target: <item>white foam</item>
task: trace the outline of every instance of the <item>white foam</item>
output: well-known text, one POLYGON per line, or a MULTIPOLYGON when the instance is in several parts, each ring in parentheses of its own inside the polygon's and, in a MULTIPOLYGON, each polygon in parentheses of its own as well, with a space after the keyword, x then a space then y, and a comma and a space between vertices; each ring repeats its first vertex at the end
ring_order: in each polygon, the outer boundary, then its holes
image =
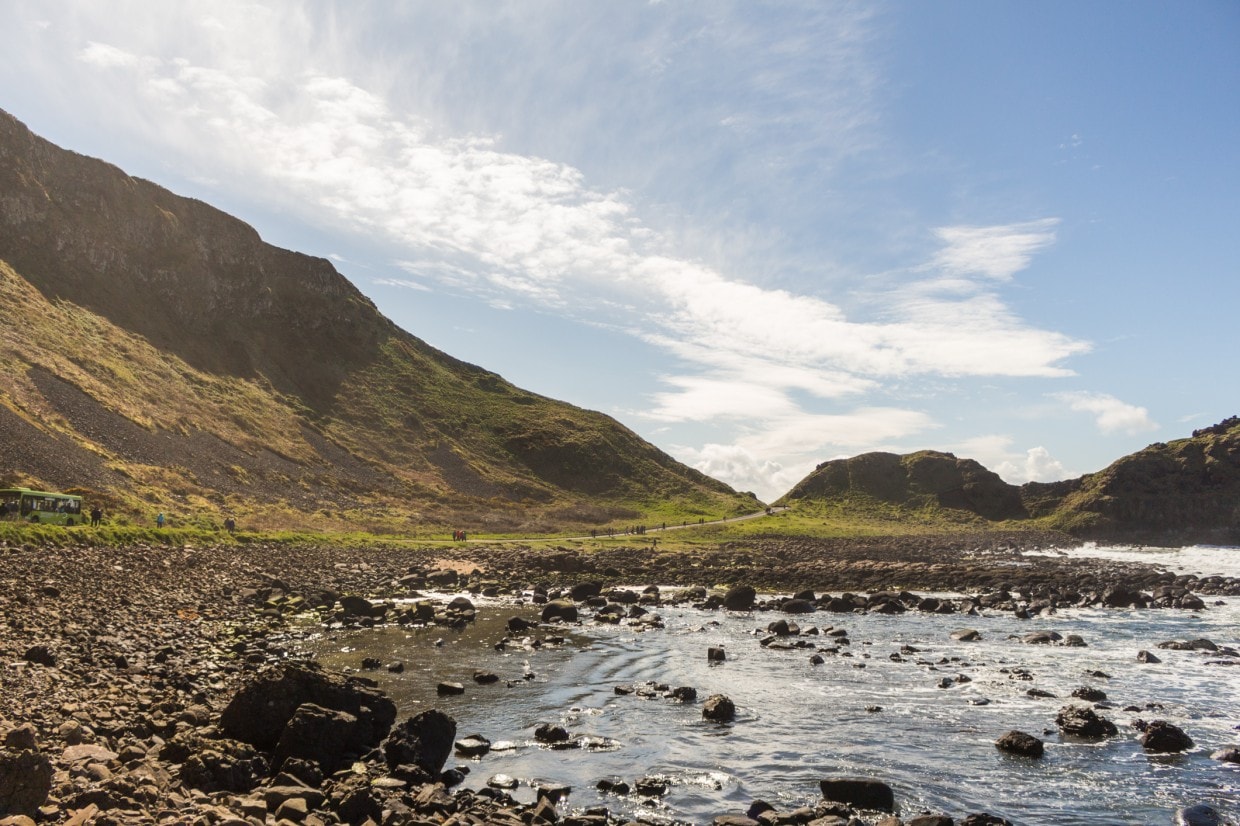
POLYGON ((1149 564, 1177 574, 1194 574, 1202 577, 1216 575, 1231 577, 1240 577, 1240 547, 1199 545, 1175 548, 1118 545, 1114 546, 1100 545, 1090 542, 1077 547, 1025 552, 1024 556, 1063 556, 1088 559, 1101 559, 1149 564))

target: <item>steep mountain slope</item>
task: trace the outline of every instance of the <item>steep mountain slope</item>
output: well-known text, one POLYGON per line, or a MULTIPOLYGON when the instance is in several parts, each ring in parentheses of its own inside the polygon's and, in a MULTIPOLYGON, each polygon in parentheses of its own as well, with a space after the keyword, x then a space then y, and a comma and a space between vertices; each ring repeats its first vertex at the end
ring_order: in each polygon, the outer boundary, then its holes
POLYGON ((991 521, 1036 519, 1047 526, 1063 529, 1085 538, 1148 543, 1240 543, 1240 418, 1233 417, 1215 426, 1195 431, 1191 438, 1156 444, 1120 459, 1101 471, 1063 482, 1010 485, 974 461, 929 451, 905 455, 874 453, 823 463, 785 495, 779 503, 834 501, 877 501, 911 509, 939 508, 991 521))
POLYGON ((0 430, 0 483, 22 481, 54 488, 86 487, 123 508, 158 507, 187 515, 236 511, 263 525, 335 525, 395 529, 426 523, 506 528, 602 523, 658 507, 693 513, 733 513, 754 508, 754 500, 677 462, 611 418, 523 391, 484 369, 451 358, 396 327, 326 261, 266 245, 252 228, 220 211, 44 141, 6 113, 0 113, 0 430))

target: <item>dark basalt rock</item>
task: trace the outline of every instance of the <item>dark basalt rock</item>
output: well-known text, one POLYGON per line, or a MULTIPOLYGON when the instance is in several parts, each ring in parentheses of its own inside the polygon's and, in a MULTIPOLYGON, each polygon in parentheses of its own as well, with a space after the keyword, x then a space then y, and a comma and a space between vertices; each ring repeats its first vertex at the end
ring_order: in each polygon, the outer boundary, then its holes
POLYGON ((823 799, 833 802, 845 804, 863 809, 890 812, 894 810, 894 793, 890 785, 874 779, 855 777, 835 777, 819 781, 823 799))
POLYGON ((53 780, 53 765, 46 755, 27 750, 16 753, 0 752, 0 815, 10 814, 34 817, 48 798, 53 780))
POLYGON ((352 730, 354 739, 343 745, 351 751, 360 752, 379 743, 390 729, 396 715, 395 703, 381 693, 355 679, 326 672, 313 663, 283 663, 263 671, 238 691, 220 715, 220 729, 225 736, 254 746, 263 751, 274 751, 288 723, 299 708, 308 703, 327 709, 348 713, 358 719, 352 730))
POLYGON ((578 608, 571 600, 550 600, 543 608, 541 615, 541 622, 559 621, 564 622, 576 622, 578 618, 578 608))
POLYGON ((1216 809, 1204 804, 1199 804, 1177 810, 1174 821, 1176 826, 1223 826, 1224 822, 1216 809))
POLYGON ((562 726, 549 723, 543 723, 536 727, 534 734, 536 740, 543 743, 552 744, 563 743, 569 741, 570 737, 569 732, 562 726))
POLYGON ((453 750, 456 736, 456 722, 452 717, 436 709, 431 709, 409 719, 394 728, 383 744, 384 755, 390 768, 395 769, 399 766, 410 765, 416 766, 433 777, 439 774, 453 750))
POLYGON ((1041 758, 1044 753, 1044 745, 1043 741, 1032 735, 1016 730, 1012 730, 1000 737, 995 743, 996 747, 1005 752, 1031 758, 1041 758))
POLYGON ((1062 733, 1074 736, 1091 739, 1098 739, 1115 735, 1119 732, 1114 724, 1091 709, 1072 705, 1061 708, 1056 718, 1056 723, 1062 733))
POLYGON ((756 591, 752 586, 738 585, 728 590, 723 599, 723 607, 730 611, 752 611, 756 598, 756 591))
POLYGON ((736 708, 732 700, 725 695, 716 694, 709 696, 703 704, 702 715, 704 719, 719 722, 731 722, 735 717, 736 708))
POLYGON ((1148 723, 1139 720, 1134 722, 1133 726, 1142 732, 1138 739, 1142 746, 1147 752, 1156 753, 1176 753, 1186 751, 1194 746, 1194 741, 1180 728, 1164 720, 1155 720, 1148 723))
POLYGON ((332 774, 358 754, 353 749, 368 748, 377 744, 362 742, 371 732, 358 732, 359 721, 357 717, 349 713, 325 708, 307 702, 298 708, 286 726, 275 749, 274 762, 278 767, 289 758, 300 758, 314 762, 327 774, 332 774))

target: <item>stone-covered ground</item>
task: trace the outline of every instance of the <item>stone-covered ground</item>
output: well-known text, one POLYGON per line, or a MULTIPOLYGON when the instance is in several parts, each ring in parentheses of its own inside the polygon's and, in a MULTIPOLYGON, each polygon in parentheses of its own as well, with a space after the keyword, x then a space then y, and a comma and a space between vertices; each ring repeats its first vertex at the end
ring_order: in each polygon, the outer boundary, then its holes
MULTIPOLYGON (((500 823, 604 824, 617 821, 605 811, 557 813, 554 788, 535 805, 519 805, 501 793, 455 792, 441 770, 455 734, 443 720, 391 721, 364 681, 309 669, 271 676, 306 627, 293 618, 315 608, 318 622, 467 622, 468 604, 394 608, 383 598, 411 595, 430 581, 502 593, 541 585, 549 590, 592 582, 577 595, 598 593, 610 585, 751 586, 764 590, 834 592, 966 589, 1014 610, 1053 603, 1190 604, 1197 594, 1240 593, 1240 582, 1178 578, 1132 565, 1102 565, 1052 557, 1024 566, 1015 551, 1020 545, 1056 545, 1060 537, 1019 534, 936 539, 839 542, 776 540, 737 544, 687 554, 630 547, 589 553, 566 549, 474 546, 404 550, 236 545, 214 548, 0 546, 0 820, 0 824, 71 823, 333 824, 500 823), (265 710, 290 705, 284 713, 240 713, 246 702, 265 710), (270 693, 250 696, 262 674, 270 693)), ((844 805, 825 801, 815 810, 730 819, 737 823, 867 823, 844 805)))

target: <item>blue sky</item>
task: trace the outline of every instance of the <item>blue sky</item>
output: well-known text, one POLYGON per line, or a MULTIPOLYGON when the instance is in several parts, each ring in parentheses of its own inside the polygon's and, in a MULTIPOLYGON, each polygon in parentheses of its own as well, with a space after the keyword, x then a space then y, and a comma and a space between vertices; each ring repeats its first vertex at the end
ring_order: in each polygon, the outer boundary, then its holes
POLYGON ((396 323, 435 346, 539 393, 611 414, 682 461, 771 501, 822 461, 872 450, 940 449, 979 460, 1012 482, 1057 480, 1100 469, 1122 455, 1240 413, 1240 331, 1240 3, 1156 3, 482 2, 8 2, 0 8, 0 105, 47 139, 220 207, 254 225, 268 242, 329 258, 396 323))

